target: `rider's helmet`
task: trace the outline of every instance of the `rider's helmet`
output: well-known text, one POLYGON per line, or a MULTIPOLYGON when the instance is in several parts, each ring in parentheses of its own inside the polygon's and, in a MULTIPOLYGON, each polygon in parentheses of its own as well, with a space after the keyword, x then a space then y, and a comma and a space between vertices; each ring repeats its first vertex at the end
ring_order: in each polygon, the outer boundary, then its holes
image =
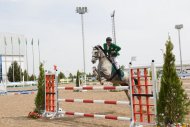
POLYGON ((112 40, 112 38, 111 37, 107 37, 106 40, 106 42, 111 42, 112 40))

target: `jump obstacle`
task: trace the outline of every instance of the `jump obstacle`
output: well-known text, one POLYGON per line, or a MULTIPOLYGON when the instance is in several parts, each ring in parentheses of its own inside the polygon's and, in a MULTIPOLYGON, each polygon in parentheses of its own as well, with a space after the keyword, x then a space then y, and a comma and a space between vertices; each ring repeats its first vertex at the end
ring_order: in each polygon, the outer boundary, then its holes
POLYGON ((153 60, 151 66, 137 67, 132 67, 129 64, 130 86, 99 86, 69 87, 59 87, 56 72, 51 74, 47 73, 45 76, 45 111, 43 115, 45 117, 49 117, 54 118, 67 115, 78 116, 83 117, 87 117, 116 120, 129 121, 130 121, 130 127, 135 127, 138 125, 156 125, 156 113, 157 115, 156 104, 157 93, 156 82, 157 84, 155 65, 154 67, 154 62, 153 60), (124 105, 129 105, 131 109, 131 117, 116 116, 110 115, 106 115, 92 114, 75 112, 67 111, 60 111, 59 104, 60 102, 79 103, 92 103, 103 104, 124 105), (104 100, 96 100, 74 99, 69 99, 59 98, 59 90, 121 90, 125 91, 126 90, 130 90, 131 100, 131 102, 126 101, 104 100), (148 75, 148 70, 151 70, 152 74, 152 76, 148 75), (135 84, 134 79, 135 77, 138 81, 138 84, 135 84), (150 80, 151 77, 151 82, 150 80))

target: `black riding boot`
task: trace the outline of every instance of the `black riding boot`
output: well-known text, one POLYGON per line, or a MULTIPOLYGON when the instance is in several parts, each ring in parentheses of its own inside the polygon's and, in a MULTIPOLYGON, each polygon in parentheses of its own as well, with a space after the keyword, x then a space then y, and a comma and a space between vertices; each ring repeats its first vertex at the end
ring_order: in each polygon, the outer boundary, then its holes
POLYGON ((122 82, 123 73, 121 69, 118 69, 117 72, 120 79, 122 82))

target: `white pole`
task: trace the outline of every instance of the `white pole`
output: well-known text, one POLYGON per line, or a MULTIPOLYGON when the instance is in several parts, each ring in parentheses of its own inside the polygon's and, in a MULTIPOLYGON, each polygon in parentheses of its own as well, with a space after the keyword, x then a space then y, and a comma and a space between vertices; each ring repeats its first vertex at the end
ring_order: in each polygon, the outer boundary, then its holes
POLYGON ((132 86, 133 88, 132 84, 132 80, 131 75, 132 77, 131 70, 131 66, 132 66, 130 62, 129 67, 129 74, 130 88, 130 100, 131 114, 131 119, 132 119, 130 127, 131 126, 132 127, 134 124, 134 116, 133 103, 133 93, 132 89, 133 91, 132 86))
POLYGON ((33 72, 34 80, 35 82, 35 77, 34 72, 35 74, 34 65, 34 53, 33 42, 33 38, 31 44, 32 44, 32 48, 33 60, 33 72))
POLYGON ((20 38, 18 38, 19 48, 19 56, 20 68, 20 83, 22 81, 21 70, 21 65, 20 52, 20 38))
POLYGON ((85 61, 85 44, 84 31, 84 27, 83 14, 81 14, 81 18, 82 30, 82 34, 83 48, 83 57, 84 71, 84 78, 85 82, 84 80, 84 84, 86 87, 86 70, 85 66, 86 68, 85 61))
POLYGON ((13 50, 13 41, 11 36, 11 38, 12 50, 12 62, 13 74, 13 82, 15 82, 14 71, 14 63, 13 50))
POLYGON ((38 40, 38 46, 39 58, 39 67, 41 62, 40 55, 40 49, 39 42, 39 38, 38 40))
POLYGON ((180 63, 181 71, 181 75, 183 73, 182 62, 182 57, 181 44, 180 33, 180 29, 178 29, 179 42, 179 46, 180 54, 180 63))
POLYGON ((7 58, 6 60, 7 54, 6 48, 7 46, 6 37, 4 37, 5 47, 5 88, 7 93, 7 79, 8 81, 7 76, 7 58))
POLYGON ((183 71, 182 65, 183 67, 182 62, 182 57, 181 44, 180 35, 180 31, 183 27, 183 24, 177 24, 179 25, 175 25, 175 27, 178 31, 179 40, 179 44, 180 56, 180 63, 181 69, 180 68, 181 71, 181 75, 183 71))
MULTIPOLYGON (((155 111, 155 116, 157 116, 157 101, 158 95, 157 82, 156 73, 156 69, 154 64, 154 60, 152 60, 151 68, 152 72, 152 79, 153 91, 154 105, 154 111, 155 109, 154 113, 155 111)), ((156 119, 155 121, 157 121, 156 119)))
POLYGON ((82 35, 83 49, 83 57, 84 71, 84 77, 85 83, 84 83, 86 86, 86 74, 85 61, 85 42, 84 31, 84 27, 83 14, 87 13, 87 7, 78 7, 75 9, 77 10, 75 11, 81 15, 81 19, 82 31, 82 35))
POLYGON ((55 92, 56 96, 56 116, 59 112, 59 103, 58 98, 59 100, 58 96, 59 98, 58 93, 59 95, 58 88, 58 78, 57 69, 55 69, 55 81, 56 93, 55 92))
POLYGON ((111 14, 112 22, 112 31, 113 41, 116 45, 116 38, 115 25, 115 11, 114 9, 112 16, 111 14))
POLYGON ((27 71, 26 69, 27 75, 27 82, 28 80, 28 59, 27 46, 27 38, 26 40, 26 61, 27 71))

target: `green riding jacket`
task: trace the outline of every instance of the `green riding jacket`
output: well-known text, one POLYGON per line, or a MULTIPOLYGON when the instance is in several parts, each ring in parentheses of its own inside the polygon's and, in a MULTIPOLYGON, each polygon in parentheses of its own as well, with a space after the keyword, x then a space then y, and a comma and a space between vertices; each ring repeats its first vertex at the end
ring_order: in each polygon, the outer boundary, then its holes
POLYGON ((121 50, 121 48, 115 44, 111 43, 110 47, 109 48, 108 50, 107 45, 108 44, 104 43, 103 46, 106 54, 111 56, 115 57, 121 54, 117 53, 121 50), (112 53, 113 52, 115 53, 112 53))

